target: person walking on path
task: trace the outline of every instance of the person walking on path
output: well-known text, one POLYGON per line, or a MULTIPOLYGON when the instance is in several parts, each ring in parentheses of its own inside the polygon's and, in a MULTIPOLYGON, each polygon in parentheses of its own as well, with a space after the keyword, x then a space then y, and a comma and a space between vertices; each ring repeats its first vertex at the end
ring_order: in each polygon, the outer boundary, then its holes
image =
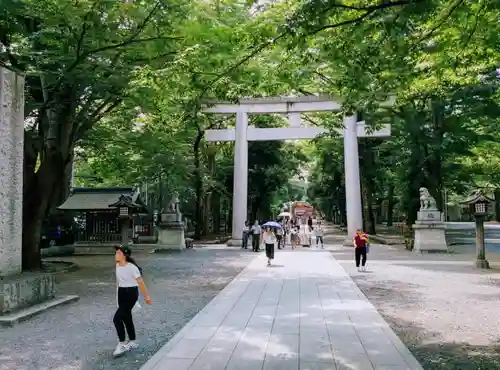
POLYGON ((242 248, 247 249, 248 245, 248 241, 250 229, 248 223, 248 221, 245 221, 242 232, 242 248))
POLYGON ((292 248, 293 251, 297 246, 298 240, 299 239, 298 232, 298 227, 293 225, 290 231, 290 235, 292 248))
POLYGON ((251 229, 252 239, 252 250, 257 253, 260 249, 260 244, 261 228, 257 219, 251 229))
POLYGON ((307 225, 308 225, 309 232, 312 232, 313 230, 313 220, 311 216, 309 216, 307 221, 307 225))
POLYGON ((266 256, 268 259, 268 266, 271 266, 271 262, 274 258, 274 249, 276 241, 276 237, 273 231, 268 227, 266 227, 263 233, 262 238, 264 245, 265 243, 265 248, 266 256))
POLYGON ((147 289, 141 276, 141 270, 131 256, 131 251, 129 247, 125 246, 118 246, 115 254, 116 270, 117 294, 117 303, 118 307, 113 319, 113 322, 118 336, 119 342, 113 354, 114 356, 118 356, 132 349, 137 348, 135 329, 132 316, 132 310, 137 303, 140 289, 147 304, 151 304, 151 300, 147 289), (128 334, 129 341, 126 341, 126 334, 128 334))
POLYGON ((355 261, 358 271, 366 271, 367 253, 368 238, 366 233, 362 232, 361 230, 357 230, 353 241, 355 249, 355 261), (360 265, 361 262, 361 267, 360 265))
POLYGON ((283 238, 283 228, 277 228, 276 232, 276 236, 277 244, 278 249, 282 249, 283 238))
POLYGON ((318 247, 318 244, 321 243, 321 248, 324 249, 324 243, 323 241, 324 231, 320 222, 319 221, 314 231, 316 238, 316 247, 318 247))

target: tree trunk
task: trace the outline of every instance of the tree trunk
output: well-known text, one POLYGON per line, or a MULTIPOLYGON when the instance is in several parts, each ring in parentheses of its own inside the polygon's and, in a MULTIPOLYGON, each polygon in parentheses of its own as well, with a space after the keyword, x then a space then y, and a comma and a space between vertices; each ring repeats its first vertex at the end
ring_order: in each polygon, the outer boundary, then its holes
POLYGON ((367 227, 366 231, 370 234, 375 235, 376 233, 375 217, 374 210, 373 199, 373 195, 371 190, 370 187, 367 187, 366 192, 366 211, 367 223, 367 227))
POLYGON ((194 237, 197 241, 201 238, 203 227, 203 215, 202 211, 203 203, 203 183, 201 167, 201 156, 200 147, 201 141, 203 137, 203 131, 199 131, 194 143, 193 148, 194 155, 195 175, 195 194, 196 200, 195 204, 194 225, 194 237))
POLYGON ((395 203, 394 196, 394 185, 392 184, 389 186, 387 198, 388 202, 387 203, 387 226, 393 226, 394 212, 395 203))
POLYGON ((219 192, 215 191, 213 194, 212 205, 211 203, 212 208, 213 224, 214 232, 216 233, 220 233, 221 229, 221 221, 220 223, 221 215, 221 197, 219 192))
POLYGON ((36 173, 32 175, 27 179, 29 182, 25 183, 23 201, 23 231, 22 254, 22 262, 23 270, 35 270, 41 267, 40 241, 43 223, 49 211, 51 206, 50 202, 54 192, 58 186, 57 182, 63 175, 62 171, 64 164, 60 153, 51 153, 51 155, 45 159, 36 173))
POLYGON ((494 197, 495 201, 494 206, 494 217, 495 221, 500 222, 500 188, 496 188, 494 191, 494 197))

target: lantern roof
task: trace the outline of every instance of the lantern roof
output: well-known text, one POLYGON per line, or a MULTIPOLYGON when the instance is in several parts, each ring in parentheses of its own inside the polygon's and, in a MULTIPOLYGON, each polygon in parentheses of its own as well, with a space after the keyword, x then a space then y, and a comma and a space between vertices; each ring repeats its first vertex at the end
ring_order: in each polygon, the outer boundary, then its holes
POLYGON ((484 189, 478 189, 471 195, 466 199, 464 201, 460 202, 460 204, 467 205, 471 205, 479 203, 491 203, 495 201, 485 193, 484 189))

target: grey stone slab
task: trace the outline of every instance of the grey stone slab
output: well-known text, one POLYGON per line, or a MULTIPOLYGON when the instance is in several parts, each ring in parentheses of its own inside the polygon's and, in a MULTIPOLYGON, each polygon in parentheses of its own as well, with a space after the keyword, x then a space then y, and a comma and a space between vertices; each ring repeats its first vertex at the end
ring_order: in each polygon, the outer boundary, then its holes
POLYGON ((266 349, 266 361, 272 359, 279 360, 296 359, 299 354, 299 334, 287 334, 275 333, 271 334, 268 345, 266 349))
MULTIPOLYGON (((189 370, 220 370, 225 368, 232 354, 232 351, 217 351, 212 348, 212 349, 203 350, 200 354, 192 364, 189 370)), ((168 369, 171 370, 178 370, 176 369, 168 369)))
POLYGON ((189 370, 191 365, 194 361, 192 359, 188 359, 168 358, 164 358, 159 361, 152 370, 173 370, 171 369, 180 370, 189 370))
POLYGON ((249 309, 247 306, 247 308, 240 310, 236 310, 230 313, 223 322, 223 325, 228 326, 241 327, 241 326, 245 327, 250 319, 252 315, 253 311, 253 307, 249 309))
POLYGON ((167 358, 172 358, 195 359, 205 346, 209 340, 202 339, 204 340, 196 339, 188 339, 182 338, 166 355, 167 358))
POLYGON ((325 321, 323 317, 303 315, 301 315, 300 320, 300 325, 301 331, 310 331, 318 333, 327 333, 327 327, 325 321))
POLYGON ((411 368, 407 365, 400 366, 398 365, 375 365, 374 369, 377 370, 415 370, 415 368, 411 368))
POLYGON ((247 359, 243 361, 235 360, 236 361, 230 360, 225 369, 226 370, 262 370, 264 360, 257 360, 247 359))
POLYGON ((329 335, 325 327, 323 330, 316 329, 314 330, 306 330, 303 328, 301 328, 300 335, 300 344, 301 346, 306 345, 309 343, 316 342, 326 342, 330 343, 329 335))
POLYGON ((331 346, 334 356, 357 357, 361 355, 363 356, 367 356, 366 352, 362 344, 358 341, 347 341, 345 342, 330 342, 331 346))
POLYGON ((216 313, 202 313, 198 314, 192 321, 193 326, 220 326, 223 322, 225 319, 227 315, 227 313, 221 313, 217 311, 216 313))
POLYGON ((248 320, 247 327, 253 328, 251 327, 261 327, 271 329, 274 323, 274 318, 270 317, 260 316, 262 317, 257 316, 253 316, 249 321, 248 320))
POLYGON ((299 370, 337 370, 337 368, 335 364, 335 362, 316 362, 304 361, 300 360, 299 365, 299 370))
POLYGON ((390 345, 379 345, 377 346, 373 345, 369 347, 365 346, 365 350, 369 358, 374 365, 385 365, 402 366, 406 366, 407 364, 403 357, 392 344, 390 345))
POLYGON ((209 343, 215 340, 225 340, 234 341, 238 342, 241 338, 242 337, 245 330, 245 328, 235 328, 231 326, 227 326, 221 325, 217 330, 213 337, 211 338, 209 343))
POLYGON ((395 348, 392 343, 392 342, 389 338, 381 328, 373 327, 366 327, 364 328, 356 328, 356 331, 360 340, 365 348, 376 346, 375 347, 383 346, 386 347, 391 347, 395 348))
POLYGON ((336 364, 337 370, 374 370, 373 366, 368 360, 364 359, 353 359, 351 360, 344 360, 336 361, 336 364))
POLYGON ((278 322, 276 320, 272 328, 272 333, 275 334, 299 334, 300 330, 299 322, 297 319, 295 323, 278 322))
POLYGON ((319 338, 315 340, 304 340, 301 336, 299 354, 301 361, 312 362, 333 362, 334 358, 331 346, 329 340, 325 339, 319 338))
POLYGON ((298 358, 280 359, 273 358, 271 359, 266 358, 264 362, 262 370, 298 370, 299 368, 299 363, 298 358))
POLYGON ((391 340, 394 346, 396 347, 412 370, 423 370, 423 368, 418 362, 413 355, 409 350, 394 332, 387 323, 386 327, 382 327, 382 329, 390 340, 391 340))
POLYGON ((247 327, 243 334, 234 351, 231 361, 235 359, 240 360, 263 360, 265 356, 266 349, 268 344, 270 335, 270 331, 266 328, 253 327, 249 328, 247 327))
POLYGON ((335 329, 327 328, 330 340, 333 346, 338 345, 347 344, 345 345, 362 344, 358 336, 355 331, 351 328, 346 326, 335 329))
POLYGON ((208 340, 215 334, 219 327, 215 326, 193 326, 189 331, 188 330, 184 336, 184 339, 189 339, 208 340))

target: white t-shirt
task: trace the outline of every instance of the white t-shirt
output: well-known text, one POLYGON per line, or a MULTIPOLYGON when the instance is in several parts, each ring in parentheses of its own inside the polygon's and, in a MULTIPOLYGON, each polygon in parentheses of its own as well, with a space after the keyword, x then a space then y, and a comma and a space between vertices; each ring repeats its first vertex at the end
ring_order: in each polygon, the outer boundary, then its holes
POLYGON ((116 276, 119 287, 138 287, 137 279, 141 276, 139 269, 135 265, 131 263, 127 263, 127 264, 123 266, 116 264, 116 276))
POLYGON ((261 233, 261 229, 260 225, 253 225, 251 229, 252 233, 255 234, 259 234, 261 233))
POLYGON ((275 237, 274 233, 270 232, 264 232, 263 237, 265 245, 266 244, 274 244, 275 240, 276 240, 275 237))
POLYGON ((318 226, 314 229, 315 236, 323 236, 323 232, 324 233, 322 228, 318 226))

